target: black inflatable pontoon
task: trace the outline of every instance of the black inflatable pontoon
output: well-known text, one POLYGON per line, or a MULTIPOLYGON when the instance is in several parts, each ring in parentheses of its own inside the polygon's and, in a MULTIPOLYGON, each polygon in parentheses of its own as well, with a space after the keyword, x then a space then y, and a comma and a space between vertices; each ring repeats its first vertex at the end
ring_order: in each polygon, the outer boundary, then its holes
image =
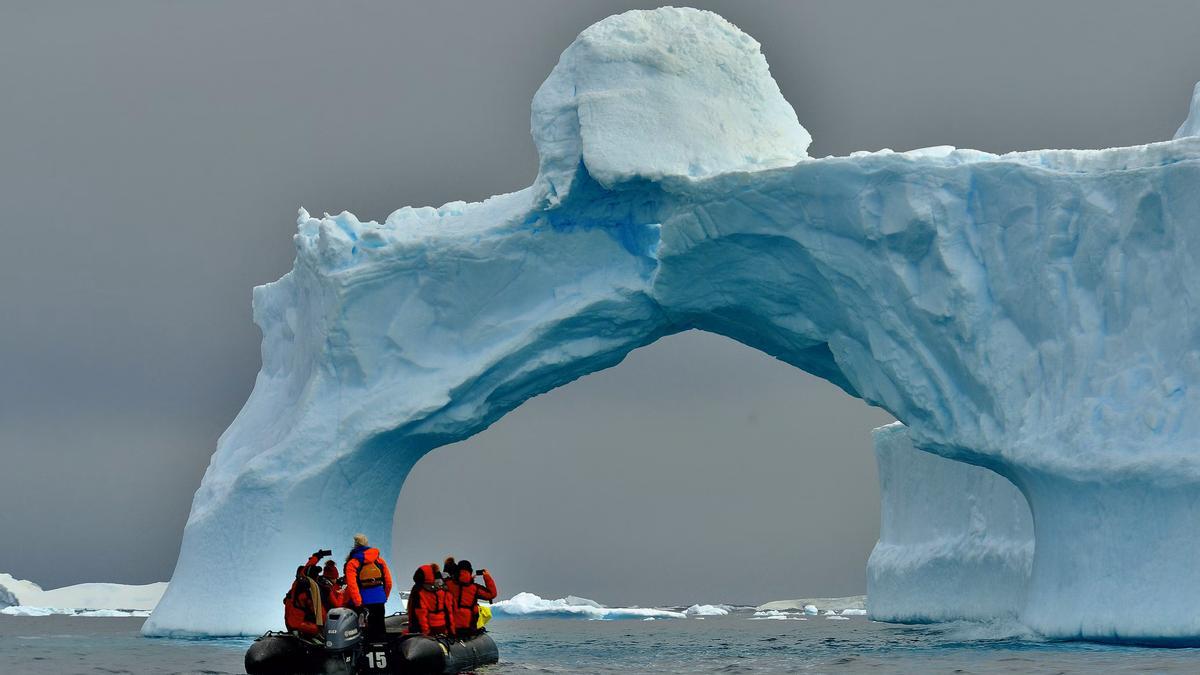
POLYGON ((404 616, 392 616, 387 618, 387 639, 382 642, 369 642, 364 639, 357 614, 351 609, 330 609, 326 623, 326 638, 324 644, 305 640, 288 633, 269 633, 257 639, 246 653, 245 665, 248 675, 364 675, 405 674, 420 675, 451 674, 469 671, 498 661, 498 648, 486 631, 466 640, 402 634, 407 622, 404 616))

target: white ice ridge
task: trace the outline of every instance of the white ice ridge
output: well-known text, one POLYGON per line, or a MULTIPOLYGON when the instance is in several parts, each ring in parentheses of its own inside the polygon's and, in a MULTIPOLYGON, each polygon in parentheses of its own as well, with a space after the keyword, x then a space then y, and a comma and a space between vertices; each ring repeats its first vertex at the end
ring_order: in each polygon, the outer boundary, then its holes
POLYGON ((873 435, 878 464, 882 506, 880 538, 868 561, 868 603, 871 619, 904 622, 942 621, 962 619, 979 620, 1016 616, 1022 608, 1027 591, 1034 550, 1033 522, 1025 498, 1010 481, 987 469, 948 459, 914 448, 903 424, 895 423, 875 430, 873 435))
POLYGON ((70 614, 100 616, 95 611, 107 612, 120 610, 144 612, 154 609, 169 585, 164 582, 141 585, 132 585, 109 583, 86 583, 47 590, 32 582, 15 578, 8 574, 0 573, 0 606, 6 614, 22 615, 70 614))
POLYGON ((149 633, 256 633, 279 626, 281 588, 312 549, 337 546, 363 530, 386 552, 396 498, 409 469, 426 452, 477 433, 530 397, 621 361, 630 350, 692 328, 726 335, 834 383, 903 421, 917 447, 991 468, 1017 485, 1030 502, 1038 541, 1022 620, 1049 637, 1200 641, 1200 459, 1200 314, 1188 309, 1200 303, 1200 137, 1107 150, 1050 150, 999 155, 949 148, 805 159, 807 134, 781 102, 755 43, 714 13, 662 8, 613 16, 582 32, 539 92, 531 122, 542 171, 531 188, 478 203, 396 211, 383 223, 300 214, 294 270, 254 292, 254 316, 263 333, 262 368, 246 406, 222 437, 193 504, 173 582, 145 629, 149 633), (258 570, 254 575, 227 575, 229 568, 258 570))

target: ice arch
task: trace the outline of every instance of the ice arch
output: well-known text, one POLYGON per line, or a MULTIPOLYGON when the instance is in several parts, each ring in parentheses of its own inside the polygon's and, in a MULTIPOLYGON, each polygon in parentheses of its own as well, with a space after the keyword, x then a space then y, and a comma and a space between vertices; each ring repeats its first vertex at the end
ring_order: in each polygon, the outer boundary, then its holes
POLYGON ((808 136, 771 79, 757 43, 712 13, 670 8, 612 16, 581 33, 535 97, 532 118, 541 171, 532 188, 479 203, 397 211, 381 224, 352 217, 300 218, 294 271, 254 292, 255 319, 263 332, 263 364, 249 401, 222 438, 194 502, 173 582, 145 632, 256 633, 277 623, 279 590, 261 578, 284 578, 315 542, 342 541, 359 528, 385 537, 403 477, 421 454, 477 432, 529 397, 619 361, 629 350, 690 327, 721 333, 832 382, 905 422, 915 446, 991 468, 1017 484, 1031 504, 1037 542, 1028 598, 1020 616, 1037 630, 1058 637, 1191 640, 1200 637, 1197 513, 1200 508, 1200 416, 1195 415, 1200 374, 1197 259, 1200 255, 1200 138, 1100 151, 1041 151, 1002 155, 946 148, 809 160, 808 136))

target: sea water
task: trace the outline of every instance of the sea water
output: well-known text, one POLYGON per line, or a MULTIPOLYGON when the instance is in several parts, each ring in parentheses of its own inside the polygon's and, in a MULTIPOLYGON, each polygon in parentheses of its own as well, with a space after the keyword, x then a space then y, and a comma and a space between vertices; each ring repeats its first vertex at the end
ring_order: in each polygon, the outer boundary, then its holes
MULTIPOLYGON (((592 621, 561 619, 495 620, 488 628, 501 649, 502 663, 479 671, 489 675, 536 673, 1022 673, 1200 673, 1200 650, 1124 647, 1084 643, 1039 641, 1011 626, 975 624, 908 626, 873 622, 861 616, 838 620, 812 616, 804 620, 753 620, 750 610, 706 619, 592 621)), ((24 617, 0 617, 0 674, 146 673, 243 673, 242 662, 249 639, 172 640, 143 638, 138 634, 143 618, 24 617)))

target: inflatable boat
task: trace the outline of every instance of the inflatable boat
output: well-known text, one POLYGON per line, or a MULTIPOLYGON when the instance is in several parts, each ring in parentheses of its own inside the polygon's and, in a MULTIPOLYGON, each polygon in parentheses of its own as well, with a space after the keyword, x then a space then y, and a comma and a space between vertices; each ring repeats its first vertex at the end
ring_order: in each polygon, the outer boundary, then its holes
POLYGON ((387 618, 387 639, 380 642, 366 641, 358 614, 351 609, 337 608, 329 611, 326 621, 324 642, 304 639, 290 633, 269 633, 257 639, 245 654, 245 668, 248 675, 380 675, 389 674, 419 675, 450 674, 471 671, 481 666, 498 662, 498 647, 485 631, 465 640, 405 634, 406 616, 396 615, 387 618))

